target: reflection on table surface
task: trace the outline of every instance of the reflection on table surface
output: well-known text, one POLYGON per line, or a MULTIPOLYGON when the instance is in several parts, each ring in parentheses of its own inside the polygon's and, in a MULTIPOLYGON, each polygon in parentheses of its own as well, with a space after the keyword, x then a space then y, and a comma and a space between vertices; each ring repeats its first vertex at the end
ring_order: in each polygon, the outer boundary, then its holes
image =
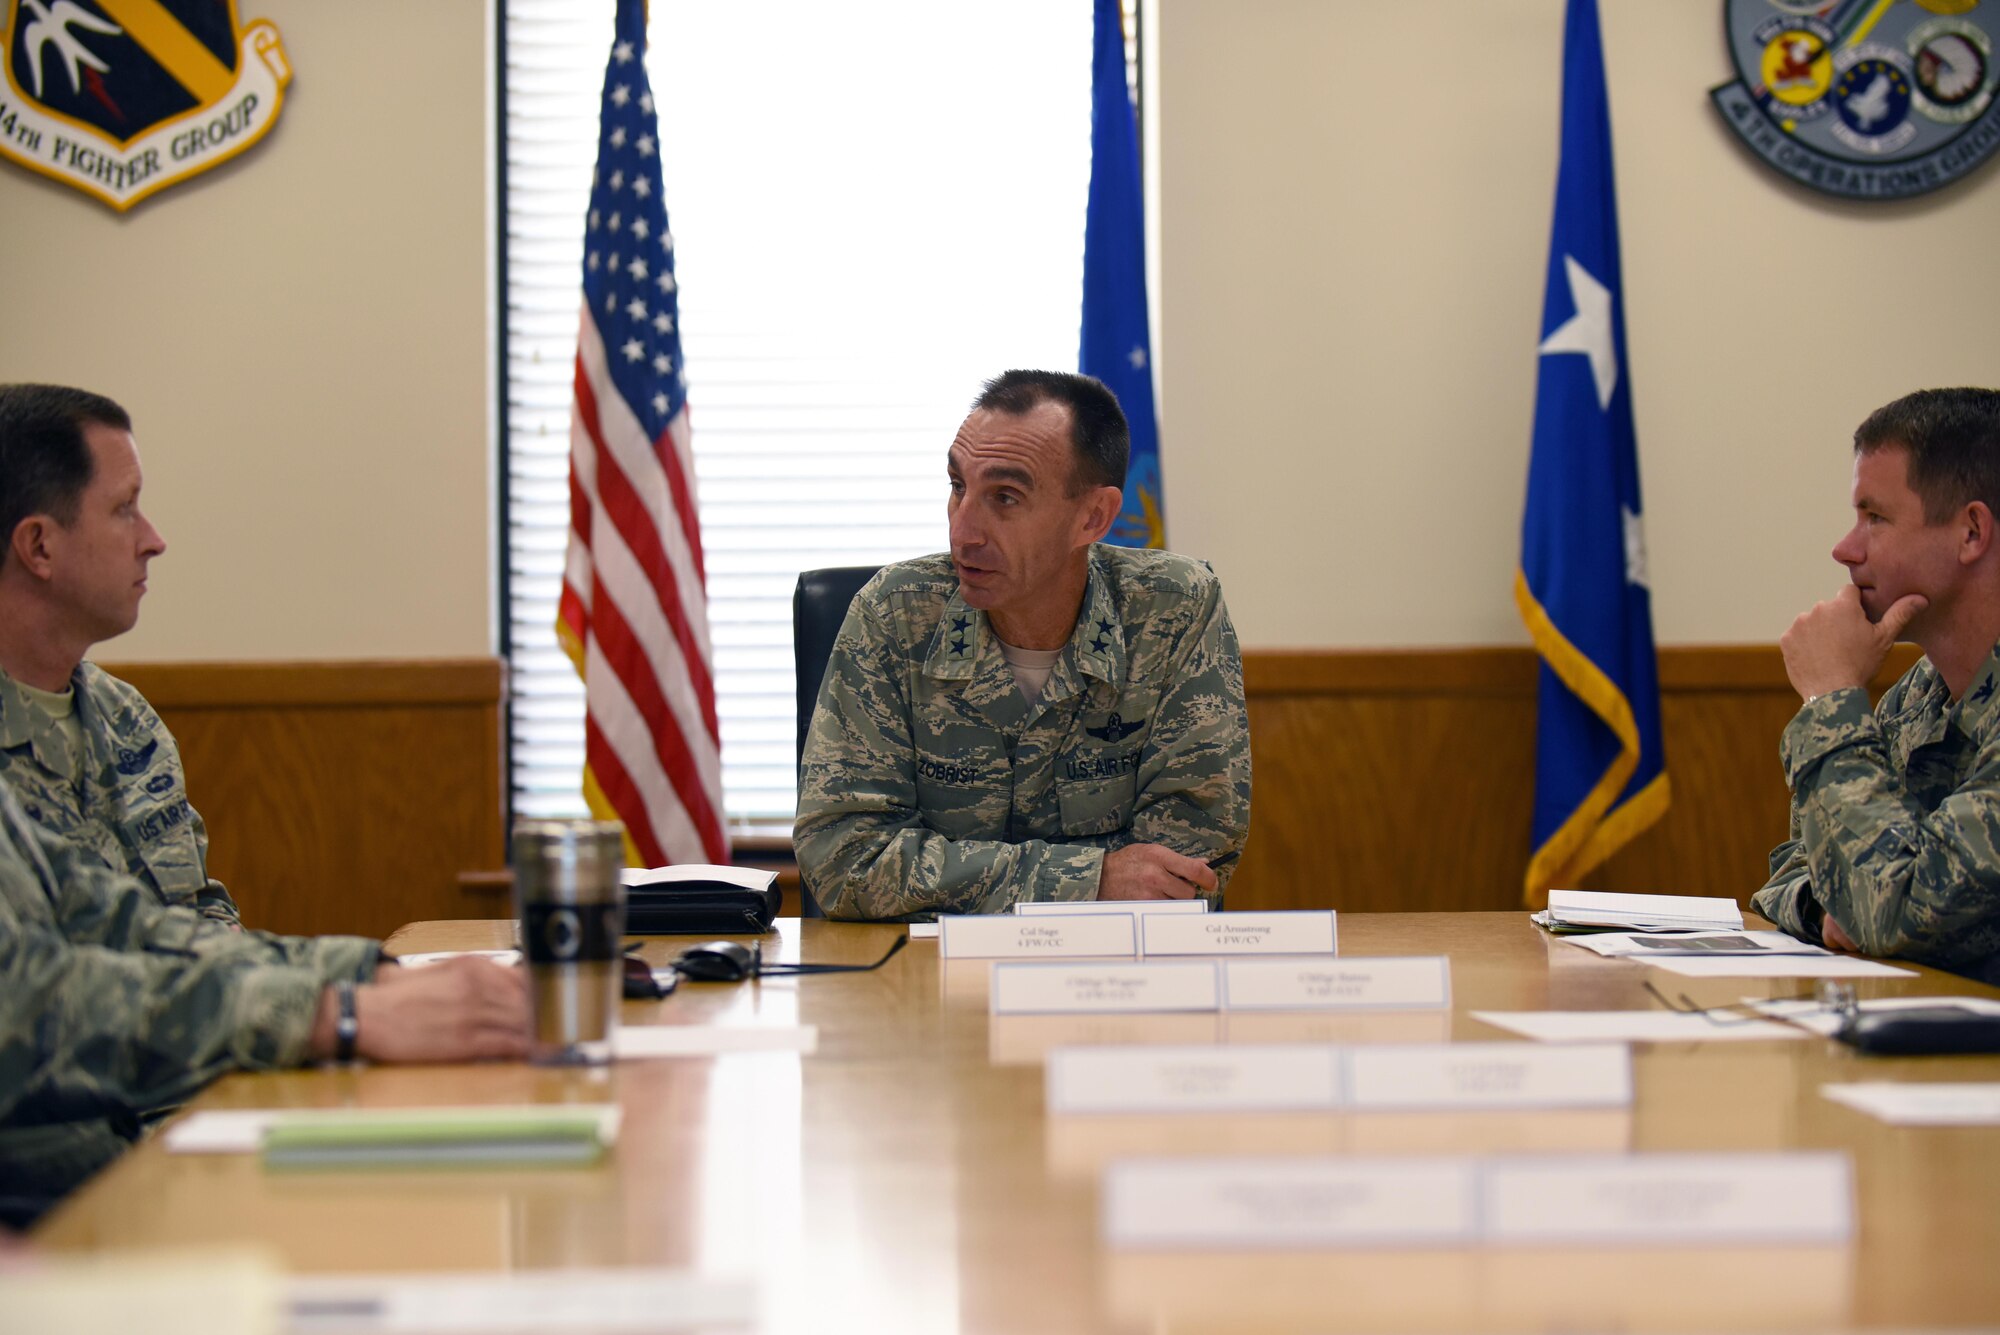
MULTIPOLYGON (((626 1114, 616 1154, 595 1169, 267 1175, 253 1156, 168 1156, 155 1141, 139 1147, 55 1214, 36 1235, 45 1248, 90 1249, 249 1242, 271 1249, 295 1272, 327 1273, 651 1265, 757 1279, 768 1330, 1017 1331, 1712 1329, 1982 1324, 2000 1313, 2000 1271, 1987 1257, 2000 1230, 2000 1129, 1890 1129, 1820 1096, 1821 1084, 1849 1080, 2000 1080, 2000 1059, 1867 1060, 1825 1041, 1637 1047, 1634 1108, 1609 1113, 1048 1117, 1042 1065, 1052 1046, 1111 1043, 1508 1041, 1467 1011, 1649 1008, 1642 965, 1601 959, 1548 938, 1519 914, 1344 915, 1345 954, 1450 954, 1453 1011, 1365 1015, 989 1017, 984 969, 942 969, 934 940, 915 940, 882 971, 683 987, 664 1003, 627 1003, 627 1024, 817 1024, 819 1051, 634 1062, 595 1072, 506 1066, 321 1070, 225 1078, 196 1103, 211 1108, 618 1102, 626 1114), (1105 1163, 1124 1155, 1473 1153, 1638 1150, 1842 1149, 1855 1157, 1859 1230, 1850 1248, 1649 1251, 1112 1255, 1098 1243, 1097 1184, 1105 1163)), ((765 948, 771 960, 867 963, 880 956, 898 927, 784 920, 765 948)), ((418 923, 391 943, 410 951, 496 947, 512 939, 507 922, 418 923)), ((1796 980, 1673 980, 1703 1006, 1801 991, 1796 980)), ((1928 971, 1918 979, 1862 982, 1862 996, 1995 992, 1928 971)), ((687 941, 660 937, 645 952, 663 962, 687 941)))

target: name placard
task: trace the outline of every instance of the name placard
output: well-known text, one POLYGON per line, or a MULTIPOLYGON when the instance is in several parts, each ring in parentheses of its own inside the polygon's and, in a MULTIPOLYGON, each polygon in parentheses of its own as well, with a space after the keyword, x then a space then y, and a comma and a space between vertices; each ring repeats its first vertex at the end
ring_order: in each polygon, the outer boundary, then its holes
POLYGON ((1048 1054, 1046 1096, 1049 1113, 1175 1113, 1319 1111, 1337 1106, 1341 1096, 1340 1049, 1303 1045, 1063 1048, 1048 1054))
POLYGON ((1849 1159, 1843 1154, 1825 1152, 1755 1155, 1656 1153, 1622 1157, 1497 1161, 1487 1166, 1484 1185, 1487 1225, 1495 1241, 1516 1245, 1656 1243, 1835 1243, 1847 1240, 1852 1231, 1852 1190, 1849 1159))
POLYGON ((1227 955, 1334 954, 1336 947, 1335 913, 1331 910, 1150 915, 1140 918, 1142 953, 1149 955, 1227 955))
POLYGON ((1333 1157, 1130 1159, 1111 1163, 1104 1176, 1102 1227, 1109 1246, 1127 1250, 1222 1249, 1304 1250, 1370 1247, 1543 1247, 1551 1245, 1634 1246, 1668 1244, 1838 1244, 1853 1234, 1851 1170, 1845 1155, 1807 1152, 1774 1154, 1653 1154, 1356 1159, 1333 1157))
POLYGON ((1347 1050, 1350 1101, 1353 1108, 1372 1110, 1496 1110, 1628 1107, 1633 1098, 1629 1047, 1621 1044, 1450 1043, 1431 1045, 1353 1047, 1347 1050))
POLYGON ((989 1004, 994 1015, 1213 1011, 1219 1008, 1220 986, 1219 970, 1214 961, 1165 961, 1083 965, 1002 962, 993 966, 989 1004))
POLYGON ((1204 914, 1209 912, 1209 902, 1201 897, 1187 899, 1155 900, 1021 901, 1012 906, 1014 914, 1023 916, 1081 914, 1097 914, 1113 912, 1136 914, 1204 914))
POLYGON ((940 917, 940 956, 949 959, 1013 959, 1076 956, 1136 956, 1139 918, 1127 912, 1049 916, 993 915, 952 915, 940 917))
POLYGON ((1229 959, 1224 962, 1225 1009, 1298 1011, 1440 1009, 1450 1006, 1450 965, 1447 957, 1404 957, 1360 958, 1349 957, 1333 959, 1229 959))
POLYGON ((1048 1053, 1047 1108, 1052 1113, 1139 1113, 1305 1111, 1404 1112, 1487 1112, 1625 1108, 1633 1102, 1628 1049, 1622 1045, 1554 1048, 1536 1044, 1444 1044, 1398 1046, 1298 1044, 1059 1048, 1048 1053))
POLYGON ((1110 1248, 1132 1250, 1211 1249, 1338 1249, 1364 1246, 1457 1247, 1476 1241, 1476 1202, 1464 1160, 1415 1158, 1391 1160, 1276 1156, 1232 1159, 1131 1159, 1111 1162, 1104 1175, 1101 1202, 1103 1234, 1110 1248))

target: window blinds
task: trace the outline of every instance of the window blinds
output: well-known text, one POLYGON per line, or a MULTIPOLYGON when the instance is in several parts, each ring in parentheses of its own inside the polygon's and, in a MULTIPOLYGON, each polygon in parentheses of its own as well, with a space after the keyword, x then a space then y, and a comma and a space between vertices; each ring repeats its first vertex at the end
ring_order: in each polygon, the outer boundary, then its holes
MULTIPOLYGON (((675 250, 713 637, 728 824, 735 838, 789 834, 795 796, 790 595, 800 569, 891 561, 944 548, 945 449, 980 381, 1010 366, 1075 366, 1089 149, 1089 0, 858 0, 836 7, 799 0, 653 0, 649 60, 675 250)), ((581 815, 582 689, 552 634, 566 537, 568 428, 584 212, 613 7, 609 0, 508 0, 504 7, 505 545, 512 783, 516 815, 581 815)))

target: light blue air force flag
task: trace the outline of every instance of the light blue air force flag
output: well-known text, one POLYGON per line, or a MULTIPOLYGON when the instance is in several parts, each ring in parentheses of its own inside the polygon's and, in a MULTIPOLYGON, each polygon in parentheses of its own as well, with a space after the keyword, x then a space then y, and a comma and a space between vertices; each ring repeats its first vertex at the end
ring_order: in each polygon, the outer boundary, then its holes
POLYGON ((1660 817, 1668 805, 1632 403, 1629 385, 1609 115, 1596 0, 1569 0, 1565 40, 1561 151, 1547 278, 1517 603, 1541 659, 1533 851, 1524 882, 1528 904, 1538 906, 1550 887, 1568 888, 1660 817))
POLYGON ((1151 363, 1145 271, 1144 219, 1135 111, 1127 85, 1122 16, 1118 0, 1095 0, 1093 61, 1092 160, 1087 207, 1079 370, 1104 382, 1116 394, 1130 425, 1131 446, 1122 510, 1106 540, 1130 547, 1165 547, 1163 500, 1151 363))

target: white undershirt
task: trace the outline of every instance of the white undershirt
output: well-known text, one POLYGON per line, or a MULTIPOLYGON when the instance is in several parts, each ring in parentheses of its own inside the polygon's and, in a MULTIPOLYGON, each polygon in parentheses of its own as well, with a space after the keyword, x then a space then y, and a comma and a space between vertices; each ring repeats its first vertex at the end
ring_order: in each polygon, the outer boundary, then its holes
POLYGON ((1003 656, 1025 701, 1031 706, 1037 703, 1062 652, 1061 648, 1050 650, 1036 650, 1017 647, 1000 640, 995 634, 1003 656))

